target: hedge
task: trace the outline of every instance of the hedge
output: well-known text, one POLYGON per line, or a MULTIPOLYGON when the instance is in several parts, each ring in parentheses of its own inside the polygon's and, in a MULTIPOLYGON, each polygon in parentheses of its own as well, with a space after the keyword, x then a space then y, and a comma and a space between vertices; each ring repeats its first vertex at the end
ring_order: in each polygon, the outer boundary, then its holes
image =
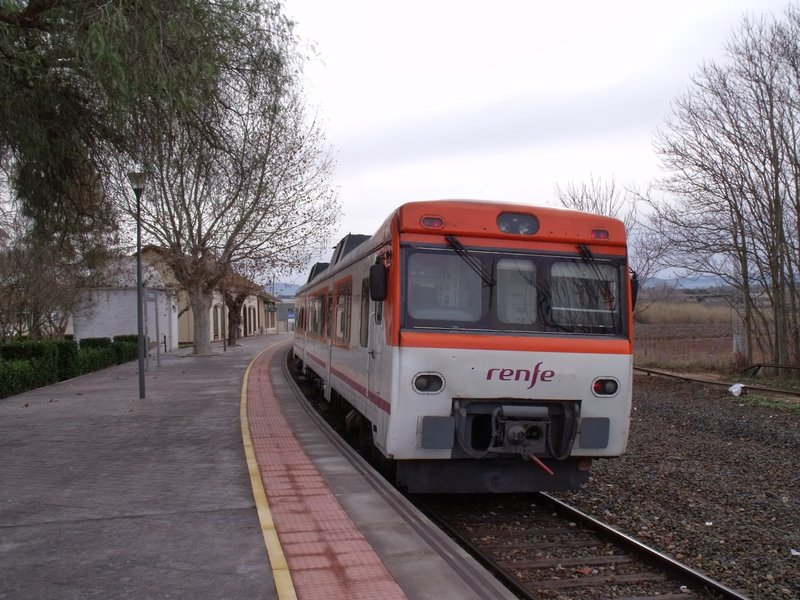
MULTIPOLYGON (((135 340, 133 342, 122 339, 113 338, 112 347, 116 357, 117 364, 120 364, 134 360, 138 358, 138 343, 136 340, 136 336, 132 336, 135 340)), ((131 336, 124 336, 126 338, 131 336)), ((117 336, 120 338, 123 336, 117 336)))
POLYGON ((103 348, 110 348, 112 343, 111 339, 104 337, 99 337, 95 338, 84 338, 80 340, 80 350, 103 348))
POLYGON ((117 356, 112 347, 106 348, 94 348, 82 349, 78 354, 77 366, 80 374, 84 374, 103 369, 117 364, 117 356))
POLYGON ((4 360, 0 362, 0 397, 5 397, 23 392, 38 387, 36 383, 36 373, 33 365, 31 361, 23 360, 4 360))
POLYGON ((80 374, 78 370, 77 364, 79 349, 78 344, 73 340, 64 339, 53 342, 56 346, 58 351, 57 366, 58 380, 61 381, 72 378, 80 374))
POLYGON ((85 338, 80 341, 80 345, 71 339, 38 341, 25 341, 0 344, 0 398, 16 394, 118 364, 131 361, 138 357, 138 337, 134 335, 116 336, 113 341, 108 338, 85 338))
MULTIPOLYGON (((58 372, 59 356, 58 345, 52 341, 24 341, 0 345, 0 357, 3 361, 18 362, 22 361, 30 363, 34 372, 33 376, 24 375, 23 380, 32 377, 30 384, 34 387, 39 387, 57 382, 59 378, 58 372)), ((17 382, 21 368, 17 366, 11 369, 18 374, 12 377, 13 381, 17 382)))

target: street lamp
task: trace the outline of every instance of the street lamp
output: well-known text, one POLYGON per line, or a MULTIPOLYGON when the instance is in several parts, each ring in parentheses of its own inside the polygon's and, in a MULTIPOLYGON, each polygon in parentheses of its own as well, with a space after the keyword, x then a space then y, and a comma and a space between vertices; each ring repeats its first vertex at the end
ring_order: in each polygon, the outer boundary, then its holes
POLYGON ((146 177, 144 173, 140 172, 129 172, 128 178, 136 198, 136 242, 137 246, 136 255, 137 279, 137 321, 138 355, 139 399, 145 399, 145 384, 144 371, 145 349, 143 312, 143 292, 142 275, 141 252, 141 230, 140 207, 140 198, 146 182, 146 177))

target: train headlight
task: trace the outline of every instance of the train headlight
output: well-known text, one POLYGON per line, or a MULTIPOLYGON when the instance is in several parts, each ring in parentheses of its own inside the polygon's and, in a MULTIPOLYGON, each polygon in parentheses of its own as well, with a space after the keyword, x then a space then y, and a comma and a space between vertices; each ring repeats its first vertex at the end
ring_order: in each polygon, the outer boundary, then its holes
POLYGON ((616 395, 619 389, 619 385, 618 381, 612 378, 597 378, 592 385, 592 392, 597 396, 609 397, 616 395))
POLYGON ((440 229, 444 228, 445 223, 443 218, 441 216, 429 215, 424 215, 420 220, 422 227, 429 229, 440 229))
POLYGON ((539 229, 539 220, 533 215, 524 213, 504 212, 498 216, 497 223, 498 229, 503 233, 522 235, 533 235, 537 233, 539 229))
POLYGON ((418 373, 413 380, 413 384, 416 390, 421 393, 427 393, 431 394, 440 392, 444 386, 444 381, 441 375, 437 373, 418 373))

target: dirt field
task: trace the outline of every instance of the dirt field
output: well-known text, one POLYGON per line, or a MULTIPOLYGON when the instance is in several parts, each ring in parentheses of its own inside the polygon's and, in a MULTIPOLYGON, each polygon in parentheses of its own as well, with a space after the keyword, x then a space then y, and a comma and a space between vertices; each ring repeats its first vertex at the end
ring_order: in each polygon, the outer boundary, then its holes
POLYGON ((713 371, 730 372, 734 366, 733 338, 730 325, 716 324, 652 324, 636 323, 634 327, 635 336, 634 355, 636 366, 675 369, 692 372, 713 371))

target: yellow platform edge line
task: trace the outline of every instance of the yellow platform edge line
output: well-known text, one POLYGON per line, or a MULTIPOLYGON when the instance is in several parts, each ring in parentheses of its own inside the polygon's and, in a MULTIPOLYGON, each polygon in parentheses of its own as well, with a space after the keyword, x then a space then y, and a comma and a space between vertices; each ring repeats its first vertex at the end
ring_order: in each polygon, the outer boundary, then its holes
POLYGON ((252 359, 245 372, 241 389, 240 416, 242 435, 247 465, 260 525, 272 572, 278 600, 296 600, 297 597, 285 557, 273 520, 256 459, 252 442, 247 414, 247 390, 250 372, 254 363, 267 348, 252 359))

